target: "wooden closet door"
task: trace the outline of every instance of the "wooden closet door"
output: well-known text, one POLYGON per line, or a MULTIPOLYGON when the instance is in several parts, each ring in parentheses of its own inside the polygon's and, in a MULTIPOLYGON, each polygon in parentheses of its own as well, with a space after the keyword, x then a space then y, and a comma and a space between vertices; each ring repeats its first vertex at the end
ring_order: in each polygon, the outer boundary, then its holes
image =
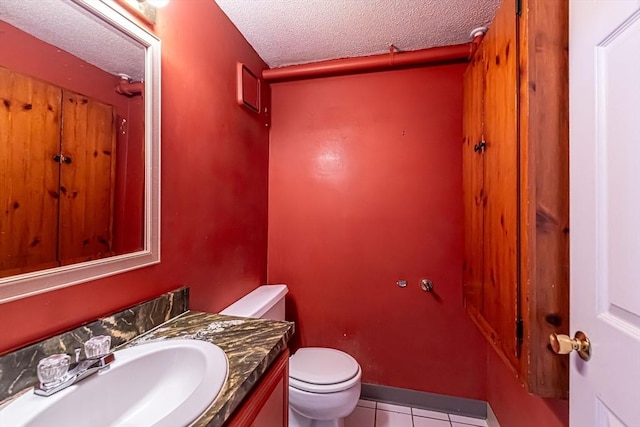
POLYGON ((52 159, 58 152, 60 140, 60 115, 61 89, 41 81, 6 69, 0 68, 0 184, 0 277, 8 276, 57 266, 57 240, 59 165, 52 159))
POLYGON ((474 55, 464 74, 463 91, 463 194, 465 239, 463 269, 463 287, 464 303, 467 310, 477 313, 482 310, 483 270, 483 230, 484 194, 483 188, 484 182, 484 157, 482 153, 474 148, 482 139, 484 83, 484 48, 482 44, 474 55))
POLYGON ((66 160, 61 165, 60 192, 60 217, 59 228, 61 265, 101 258, 112 255, 112 228, 115 169, 115 128, 114 113, 112 107, 82 95, 63 90, 63 105, 62 154, 66 160))
POLYGON ((504 0, 482 44, 484 45, 486 73, 484 106, 485 110, 484 129, 487 146, 484 155, 484 188, 486 204, 484 214, 484 271, 483 302, 481 312, 485 333, 500 355, 517 369, 519 346, 516 333, 516 323, 519 318, 518 305, 518 179, 518 117, 517 113, 518 97, 517 62, 518 58, 516 0, 504 0))

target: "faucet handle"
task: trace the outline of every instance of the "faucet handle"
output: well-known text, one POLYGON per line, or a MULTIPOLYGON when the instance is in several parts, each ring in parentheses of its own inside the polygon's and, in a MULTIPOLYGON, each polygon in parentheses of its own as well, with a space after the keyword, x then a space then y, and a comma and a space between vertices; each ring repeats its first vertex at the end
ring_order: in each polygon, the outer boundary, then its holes
POLYGON ((101 336, 97 336, 90 339, 84 343, 84 349, 86 357, 90 359, 93 358, 97 358, 105 355, 110 352, 111 340, 111 336, 102 335, 101 336))
POLYGON ((69 354, 56 354, 42 359, 38 362, 37 369, 37 376, 42 385, 49 387, 57 385, 64 381, 69 368, 70 358, 69 354))

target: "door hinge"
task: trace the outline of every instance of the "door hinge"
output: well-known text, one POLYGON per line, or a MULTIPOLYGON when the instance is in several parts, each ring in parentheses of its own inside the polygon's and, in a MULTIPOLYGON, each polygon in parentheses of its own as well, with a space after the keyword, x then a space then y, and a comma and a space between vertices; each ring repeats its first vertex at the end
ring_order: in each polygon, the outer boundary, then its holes
POLYGON ((516 16, 521 16, 522 12, 522 0, 516 0, 515 9, 516 7, 516 16))
POLYGON ((521 356, 522 345, 523 339, 523 323, 522 319, 517 319, 516 322, 516 339, 515 354, 516 358, 520 358, 521 356))
POLYGON ((518 343, 521 343, 523 340, 523 321, 522 319, 518 319, 517 321, 516 319, 516 336, 518 343))

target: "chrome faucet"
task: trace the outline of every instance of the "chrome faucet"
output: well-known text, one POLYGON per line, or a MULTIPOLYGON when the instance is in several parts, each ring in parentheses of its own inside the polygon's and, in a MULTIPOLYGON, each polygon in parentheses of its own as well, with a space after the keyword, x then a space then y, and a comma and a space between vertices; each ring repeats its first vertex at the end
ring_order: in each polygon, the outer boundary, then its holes
POLYGON ((34 387, 34 394, 42 396, 49 396, 62 390, 108 367, 115 360, 115 356, 110 350, 111 336, 96 336, 84 343, 85 359, 79 361, 80 348, 75 350, 76 363, 70 364, 70 356, 67 354, 56 354, 40 360, 37 369, 37 373, 40 383, 34 387))

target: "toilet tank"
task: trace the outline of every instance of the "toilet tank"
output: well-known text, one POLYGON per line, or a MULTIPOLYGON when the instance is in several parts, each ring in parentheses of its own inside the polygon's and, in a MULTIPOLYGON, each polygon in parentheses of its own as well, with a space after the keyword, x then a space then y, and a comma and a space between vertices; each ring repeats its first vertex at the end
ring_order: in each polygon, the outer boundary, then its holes
POLYGON ((279 284, 275 285, 264 285, 257 288, 220 312, 220 314, 236 316, 268 319, 275 320, 285 320, 285 296, 288 291, 286 284, 279 284))

